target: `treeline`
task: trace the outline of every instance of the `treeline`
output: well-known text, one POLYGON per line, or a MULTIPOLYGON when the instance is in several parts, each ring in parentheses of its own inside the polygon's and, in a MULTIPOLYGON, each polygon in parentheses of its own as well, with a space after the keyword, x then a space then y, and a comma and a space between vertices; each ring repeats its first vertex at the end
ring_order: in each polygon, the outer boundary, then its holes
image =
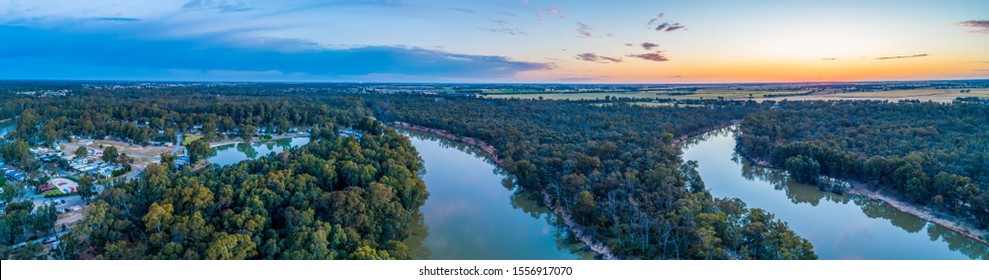
MULTIPOLYGON (((172 93, 150 90, 146 91, 97 91, 78 93, 63 97, 47 97, 15 96, 3 103, 0 110, 17 116, 16 129, 4 137, 10 141, 0 142, 0 155, 10 163, 28 171, 41 169, 43 164, 29 154, 29 146, 48 146, 75 136, 102 139, 106 137, 140 145, 147 145, 153 141, 163 143, 176 142, 178 133, 193 131, 203 133, 205 141, 215 141, 225 136, 247 138, 255 137, 257 129, 273 133, 287 132, 294 127, 311 127, 317 124, 348 124, 358 121, 353 114, 336 114, 331 108, 350 108, 347 103, 315 102, 305 96, 289 94, 267 96, 223 95, 199 93, 172 93)), ((207 143, 197 143, 195 153, 199 158, 203 155, 201 147, 207 143)))
MULTIPOLYGON (((137 144, 147 144, 151 142, 176 142, 176 133, 197 129, 208 135, 245 130, 252 131, 259 128, 269 132, 286 132, 292 127, 313 125, 321 121, 323 116, 329 115, 329 105, 310 102, 302 95, 247 96, 188 93, 184 94, 150 91, 115 91, 107 92, 97 91, 77 93, 64 97, 43 98, 18 96, 4 102, 0 114, 18 116, 16 130, 7 139, 18 138, 37 144, 50 144, 66 139, 71 135, 95 138, 111 137, 137 144)), ((351 120, 340 120, 345 124, 351 120)))
POLYGON ((935 103, 854 101, 822 102, 780 102, 780 109, 750 115, 741 123, 737 149, 742 153, 787 169, 803 182, 814 183, 819 175, 855 179, 871 184, 889 187, 909 200, 972 219, 982 228, 989 227, 989 107, 981 104, 958 102, 949 105, 935 103))
POLYGON ((68 258, 133 259, 412 259, 410 251, 401 241, 409 236, 413 224, 419 219, 417 210, 428 195, 424 184, 418 177, 423 166, 408 139, 370 120, 369 126, 357 128, 380 132, 366 134, 359 140, 352 137, 339 137, 334 133, 322 133, 306 146, 224 168, 212 167, 199 171, 184 170, 173 174, 170 166, 148 166, 140 179, 112 186, 102 193, 86 213, 86 218, 66 237, 68 258))
POLYGON ((676 137, 697 132, 741 118, 750 113, 768 109, 768 105, 737 102, 712 102, 710 108, 650 108, 617 103, 613 106, 597 106, 580 102, 485 99, 466 97, 394 96, 365 96, 380 120, 399 121, 450 131, 458 135, 477 138, 495 146, 503 168, 513 174, 520 188, 533 193, 546 193, 553 197, 553 203, 573 216, 577 224, 616 253, 627 258, 658 259, 812 259, 817 257, 811 244, 791 231, 785 223, 775 220, 771 214, 758 209, 748 210, 740 200, 715 199, 706 191, 693 162, 682 162, 674 142, 676 137))

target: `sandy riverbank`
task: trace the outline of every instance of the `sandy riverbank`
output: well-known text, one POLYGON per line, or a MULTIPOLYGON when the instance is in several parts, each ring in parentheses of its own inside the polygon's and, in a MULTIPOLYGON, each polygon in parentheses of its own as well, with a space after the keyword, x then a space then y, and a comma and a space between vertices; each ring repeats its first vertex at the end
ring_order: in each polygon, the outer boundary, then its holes
MULTIPOLYGON (((928 207, 914 204, 903 200, 892 194, 888 194, 866 184, 855 180, 842 179, 849 183, 852 187, 845 192, 846 195, 884 202, 897 210, 910 214, 928 222, 934 223, 981 243, 988 244, 986 238, 989 234, 987 231, 978 229, 972 225, 959 221, 955 218, 951 218, 948 214, 940 213, 928 207)), ((749 162, 761 167, 770 168, 776 168, 767 161, 749 156, 744 156, 749 162)))
POLYGON ((973 226, 953 218, 946 214, 940 213, 929 208, 904 201, 891 194, 887 194, 880 190, 872 188, 861 182, 853 180, 846 180, 853 186, 846 193, 851 195, 884 202, 892 207, 904 212, 918 217, 926 221, 937 224, 981 243, 989 245, 986 239, 989 235, 986 231, 977 229, 973 226))
POLYGON ((671 144, 675 147, 680 145, 682 142, 694 137, 710 132, 718 130, 735 125, 741 122, 741 120, 732 120, 728 123, 720 124, 713 127, 709 127, 701 129, 679 136, 673 140, 671 144))
POLYGON ((492 146, 481 140, 470 137, 466 137, 458 136, 448 131, 420 126, 402 122, 392 122, 390 125, 398 128, 420 132, 431 134, 439 137, 473 146, 482 150, 491 157, 494 162, 500 166, 503 164, 502 160, 498 158, 496 149, 492 146))

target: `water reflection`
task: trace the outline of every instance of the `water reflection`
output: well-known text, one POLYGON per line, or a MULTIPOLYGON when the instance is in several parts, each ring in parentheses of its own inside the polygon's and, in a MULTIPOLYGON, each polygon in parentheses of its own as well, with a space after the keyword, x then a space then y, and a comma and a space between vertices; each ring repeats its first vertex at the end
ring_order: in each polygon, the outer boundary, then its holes
POLYGON ((432 135, 409 131, 400 131, 407 135, 424 161, 427 171, 423 178, 431 194, 420 211, 424 217, 422 226, 405 243, 422 259, 593 259, 593 254, 583 250, 569 239, 567 231, 558 226, 554 216, 532 199, 532 194, 515 191, 510 180, 483 151, 461 143, 446 140, 432 135))
POLYGON ((223 166, 235 164, 245 160, 254 159, 273 153, 279 153, 285 150, 295 147, 299 147, 306 144, 310 141, 308 137, 299 137, 295 138, 287 138, 270 141, 262 143, 240 143, 221 146, 214 148, 214 153, 206 159, 210 162, 223 166))
POLYGON ((942 227, 898 210, 882 202, 819 191, 816 187, 791 181, 784 171, 755 165, 735 153, 735 127, 710 132, 683 142, 684 160, 698 160, 701 175, 712 195, 719 197, 740 197, 748 206, 766 209, 775 214, 777 218, 787 222, 796 232, 811 241, 820 258, 828 259, 985 259, 989 253, 989 247, 942 227), (737 173, 727 172, 731 170, 741 170, 737 173))
POLYGON ((403 243, 410 248, 415 259, 430 259, 431 255, 429 248, 425 244, 425 238, 429 235, 429 230, 425 223, 424 216, 418 212, 416 214, 416 223, 413 224, 411 234, 403 243))
POLYGON ((738 163, 742 165, 741 176, 750 181, 761 181, 771 183, 776 190, 784 191, 787 197, 795 204, 807 203, 813 206, 819 205, 823 201, 847 204, 850 200, 847 196, 821 191, 815 186, 799 183, 790 179, 786 172, 778 169, 762 167, 752 163, 735 153, 732 158, 733 162, 738 163))

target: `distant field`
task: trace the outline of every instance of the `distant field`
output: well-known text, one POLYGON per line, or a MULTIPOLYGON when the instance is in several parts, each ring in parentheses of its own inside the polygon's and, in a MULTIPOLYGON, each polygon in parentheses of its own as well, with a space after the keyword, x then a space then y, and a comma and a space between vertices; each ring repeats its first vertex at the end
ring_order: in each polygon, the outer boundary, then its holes
MULTIPOLYGON (((684 100, 713 99, 721 98, 739 100, 752 99, 758 101, 772 100, 776 101, 785 99, 794 101, 803 100, 886 100, 890 101, 907 100, 916 100, 948 103, 959 97, 978 97, 989 98, 989 89, 973 89, 968 93, 961 93, 959 89, 930 89, 900 90, 830 94, 815 94, 805 95, 807 91, 787 91, 777 92, 773 91, 739 90, 713 89, 709 90, 699 90, 695 93, 682 95, 670 95, 662 91, 624 92, 574 93, 528 93, 506 94, 487 94, 486 98, 508 98, 531 99, 564 100, 602 100, 607 96, 617 97, 684 100), (774 97, 765 97, 768 95, 777 95, 774 97)), ((641 104, 645 106, 662 106, 641 104)))
POLYGON ((968 93, 961 93, 959 89, 918 89, 916 90, 899 90, 868 92, 864 92, 833 94, 819 94, 788 97, 760 98, 756 100, 780 100, 784 99, 796 101, 803 100, 886 100, 890 101, 909 100, 931 101, 945 103, 949 103, 958 97, 976 97, 989 98, 989 89, 973 89, 968 93))
POLYGON ((628 92, 608 92, 586 93, 537 93, 532 93, 500 94, 489 94, 485 97, 492 98, 500 98, 539 99, 540 96, 544 99, 557 100, 579 100, 583 99, 588 100, 594 100, 603 99, 607 96, 619 97, 642 98, 657 98, 656 93, 646 92, 636 92, 632 93, 628 92))
POLYGON ((746 99, 750 97, 757 98, 762 98, 768 95, 797 95, 806 93, 802 91, 778 92, 736 90, 738 91, 726 90, 700 90, 695 93, 682 95, 670 95, 662 91, 624 92, 575 93, 529 93, 507 94, 490 94, 485 97, 492 98, 507 98, 536 99, 540 98, 554 100, 598 100, 603 99, 607 96, 617 97, 640 98, 675 99, 682 100, 707 99, 716 99, 720 97, 727 99, 746 99))
POLYGON ((202 136, 200 135, 184 135, 184 138, 182 142, 182 145, 187 145, 192 142, 202 138, 202 136))
MULTIPOLYGON (((632 102, 631 104, 639 106, 650 107, 670 107, 675 105, 673 103, 665 102, 660 103, 646 102, 632 102)), ((705 105, 697 104, 677 104, 678 106, 683 107, 702 107, 705 105)))

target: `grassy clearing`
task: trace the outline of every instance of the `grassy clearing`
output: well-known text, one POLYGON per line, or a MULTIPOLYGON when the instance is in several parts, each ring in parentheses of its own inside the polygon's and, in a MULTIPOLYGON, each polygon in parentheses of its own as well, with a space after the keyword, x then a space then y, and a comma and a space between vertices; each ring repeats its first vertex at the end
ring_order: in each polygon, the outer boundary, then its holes
POLYGON ((182 145, 187 145, 194 141, 195 141, 202 138, 204 136, 198 135, 184 135, 184 138, 182 142, 182 145))

